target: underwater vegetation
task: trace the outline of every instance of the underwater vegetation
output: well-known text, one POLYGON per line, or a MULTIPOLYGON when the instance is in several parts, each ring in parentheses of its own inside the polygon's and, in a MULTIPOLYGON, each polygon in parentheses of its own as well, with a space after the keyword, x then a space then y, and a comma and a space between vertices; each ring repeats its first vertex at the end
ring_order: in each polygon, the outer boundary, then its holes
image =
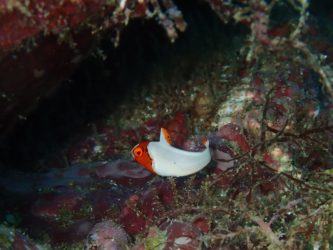
MULTIPOLYGON (((332 42, 333 6, 327 0, 318 5, 306 0, 236 0, 232 1, 218 0, 194 1, 190 3, 166 0, 122 0, 118 1, 63 1, 59 3, 43 1, 36 5, 32 2, 6 1, 0 4, 0 27, 1 69, 7 69, 1 77, 1 156, 13 151, 10 157, 1 159, 0 194, 0 249, 159 249, 163 250, 180 249, 333 249, 333 99, 332 42), (92 83, 89 95, 96 94, 89 101, 99 101, 104 94, 109 99, 115 98, 118 102, 102 102, 105 112, 92 108, 97 115, 80 123, 71 112, 89 112, 73 108, 76 104, 58 113, 50 106, 43 107, 62 121, 62 114, 74 127, 60 143, 49 148, 48 139, 34 133, 31 142, 25 142, 12 135, 27 126, 26 133, 33 133, 32 123, 44 99, 56 94, 67 79, 79 82, 74 92, 78 96, 85 82, 92 83), (132 159, 131 149, 141 141, 159 141, 161 127, 168 131, 172 146, 186 151, 199 152, 204 150, 203 138, 208 139, 212 160, 206 167, 194 174, 183 177, 165 177, 150 172, 132 159), (122 33, 130 28, 132 19, 153 19, 162 29, 149 28, 149 32, 140 30, 151 46, 142 43, 139 33, 127 34, 134 51, 122 33), (206 16, 199 16, 198 31, 191 31, 195 14, 203 12, 216 16, 217 26, 211 25, 211 31, 203 24, 206 16), (94 90, 104 80, 109 86, 124 85, 127 91, 122 92, 117 88, 98 96, 94 90), (46 148, 30 169, 26 155, 17 154, 16 147, 28 153, 46 148), (212 42, 210 37, 199 37, 201 24, 208 33, 221 32, 212 42), (123 72, 108 71, 109 66, 122 65, 123 72), (127 56, 112 58, 108 51, 116 51, 127 56), (105 33, 112 48, 103 47, 105 33), (155 51, 164 56, 160 61, 153 58, 155 51), (153 32, 163 33, 164 42, 153 32), (185 37, 187 32, 193 35, 189 40, 185 37), (201 41, 208 46, 204 47, 197 46, 201 41), (24 165, 16 169, 14 162, 24 165), (185 54, 177 53, 188 48, 185 54)), ((50 135, 67 127, 51 124, 45 129, 50 135)))

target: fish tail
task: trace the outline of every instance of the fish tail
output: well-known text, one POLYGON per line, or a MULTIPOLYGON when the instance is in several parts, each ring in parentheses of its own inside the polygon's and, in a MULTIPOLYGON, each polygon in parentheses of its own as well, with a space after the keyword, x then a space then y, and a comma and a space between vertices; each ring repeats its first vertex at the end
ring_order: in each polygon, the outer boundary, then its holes
POLYGON ((205 146, 207 149, 209 146, 209 142, 208 138, 204 138, 203 137, 202 142, 205 146))

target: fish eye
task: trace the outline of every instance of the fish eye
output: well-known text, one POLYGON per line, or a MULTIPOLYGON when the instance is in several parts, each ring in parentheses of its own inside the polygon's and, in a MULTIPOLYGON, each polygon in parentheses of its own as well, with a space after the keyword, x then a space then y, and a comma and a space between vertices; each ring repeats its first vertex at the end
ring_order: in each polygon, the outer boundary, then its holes
POLYGON ((134 155, 138 157, 142 156, 142 152, 143 153, 141 148, 136 148, 134 151, 134 155))

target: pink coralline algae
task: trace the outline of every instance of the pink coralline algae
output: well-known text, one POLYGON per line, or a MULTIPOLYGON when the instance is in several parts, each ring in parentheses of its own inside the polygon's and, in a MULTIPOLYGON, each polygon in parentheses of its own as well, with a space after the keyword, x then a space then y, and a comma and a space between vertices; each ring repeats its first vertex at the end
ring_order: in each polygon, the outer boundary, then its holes
POLYGON ((104 221, 95 225, 88 235, 86 240, 85 249, 88 250, 100 249, 119 250, 126 249, 129 243, 129 238, 125 231, 120 226, 116 224, 112 221, 104 221))

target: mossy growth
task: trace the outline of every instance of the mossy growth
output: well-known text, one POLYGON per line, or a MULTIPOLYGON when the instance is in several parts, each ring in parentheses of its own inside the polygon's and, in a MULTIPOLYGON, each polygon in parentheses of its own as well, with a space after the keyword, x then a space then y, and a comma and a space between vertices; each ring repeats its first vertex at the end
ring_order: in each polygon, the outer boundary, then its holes
POLYGON ((161 230, 157 227, 153 227, 149 228, 149 234, 148 232, 149 237, 146 238, 144 242, 145 249, 150 250, 162 250, 164 247, 167 240, 167 236, 166 232, 161 230))

